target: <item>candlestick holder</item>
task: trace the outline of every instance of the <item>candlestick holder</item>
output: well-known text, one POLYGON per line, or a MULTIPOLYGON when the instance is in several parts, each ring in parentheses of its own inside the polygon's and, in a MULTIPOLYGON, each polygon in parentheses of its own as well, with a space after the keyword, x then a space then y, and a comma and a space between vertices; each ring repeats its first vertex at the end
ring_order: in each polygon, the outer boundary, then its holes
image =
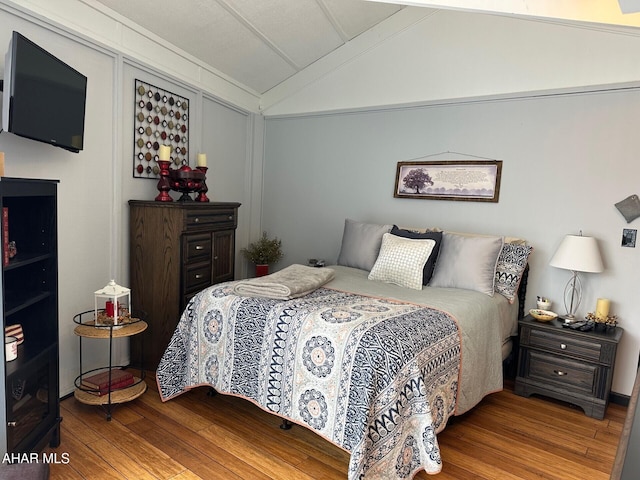
POLYGON ((157 162, 159 166, 160 170, 160 178, 157 185, 157 188, 160 193, 155 197, 155 201, 164 202, 169 202, 173 201, 172 197, 167 193, 171 190, 171 186, 169 181, 170 169, 170 161, 158 160, 157 162))
POLYGON ((208 190, 206 183, 206 173, 209 167, 203 166, 198 166, 197 169, 202 172, 204 176, 201 182, 201 186, 198 194, 195 200, 198 202, 208 202, 210 201, 206 194, 208 190))
POLYGON ((172 189, 182 193, 182 196, 177 200, 180 202, 193 201, 192 197, 189 194, 193 192, 198 192, 200 189, 205 176, 204 173, 196 169, 194 170, 187 165, 185 165, 179 169, 170 170, 170 185, 172 189))

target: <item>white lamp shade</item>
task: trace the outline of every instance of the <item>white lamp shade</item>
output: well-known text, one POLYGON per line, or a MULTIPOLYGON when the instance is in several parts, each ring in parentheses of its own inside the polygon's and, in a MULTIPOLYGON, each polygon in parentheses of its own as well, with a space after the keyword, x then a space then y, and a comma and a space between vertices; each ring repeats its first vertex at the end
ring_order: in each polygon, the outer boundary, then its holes
POLYGON ((551 266, 568 270, 580 272, 591 272, 595 273, 604 271, 604 267, 597 243, 596 239, 592 237, 577 235, 566 235, 550 262, 551 266))

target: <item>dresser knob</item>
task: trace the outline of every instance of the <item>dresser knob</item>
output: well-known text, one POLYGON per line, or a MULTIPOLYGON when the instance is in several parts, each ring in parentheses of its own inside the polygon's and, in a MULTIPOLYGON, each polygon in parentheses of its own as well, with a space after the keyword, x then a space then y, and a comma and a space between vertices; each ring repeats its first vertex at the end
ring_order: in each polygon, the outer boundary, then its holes
POLYGON ((218 259, 218 256, 215 256, 213 257, 215 261, 216 260, 218 259))
POLYGON ((564 350, 567 348, 567 345, 563 343, 561 343, 560 346, 561 349, 564 350))
POLYGON ((233 216, 231 214, 228 218, 228 220, 233 220, 233 216))
POLYGON ((204 246, 200 245, 196 245, 195 248, 197 250, 203 250, 204 248, 204 246))
POLYGON ((196 274, 195 277, 196 279, 200 279, 204 277, 204 275, 200 274, 196 274))
POLYGON ((561 371, 557 370, 553 370, 555 371, 553 372, 559 376, 566 376, 567 374, 568 373, 561 371))
POLYGON ((197 216, 194 220, 195 223, 198 223, 199 222, 199 218, 197 216))

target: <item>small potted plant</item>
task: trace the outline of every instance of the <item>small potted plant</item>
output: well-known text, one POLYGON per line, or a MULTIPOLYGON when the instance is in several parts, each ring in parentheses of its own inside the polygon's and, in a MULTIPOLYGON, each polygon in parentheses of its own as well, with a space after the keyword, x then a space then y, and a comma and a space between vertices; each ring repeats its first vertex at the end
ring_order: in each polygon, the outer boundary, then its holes
POLYGON ((282 258, 283 254, 281 246, 281 241, 277 238, 269 238, 265 230, 260 239, 250 244, 245 248, 241 248, 241 254, 248 260, 256 266, 256 276, 262 276, 268 274, 268 269, 269 265, 274 264, 282 258))

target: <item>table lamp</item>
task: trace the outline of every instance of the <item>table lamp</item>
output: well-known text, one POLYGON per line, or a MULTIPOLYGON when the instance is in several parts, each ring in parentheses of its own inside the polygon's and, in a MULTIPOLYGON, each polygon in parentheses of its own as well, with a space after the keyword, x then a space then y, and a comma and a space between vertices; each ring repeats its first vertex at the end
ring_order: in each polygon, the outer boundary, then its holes
POLYGON ((572 275, 567 284, 564 291, 564 302, 567 313, 564 317, 566 324, 575 321, 575 313, 582 299, 582 284, 578 272, 586 272, 595 273, 602 272, 604 269, 596 239, 588 236, 583 236, 581 232, 580 235, 566 235, 562 241, 550 262, 551 266, 571 271, 572 275), (569 298, 569 304, 567 307, 567 301, 569 298))

